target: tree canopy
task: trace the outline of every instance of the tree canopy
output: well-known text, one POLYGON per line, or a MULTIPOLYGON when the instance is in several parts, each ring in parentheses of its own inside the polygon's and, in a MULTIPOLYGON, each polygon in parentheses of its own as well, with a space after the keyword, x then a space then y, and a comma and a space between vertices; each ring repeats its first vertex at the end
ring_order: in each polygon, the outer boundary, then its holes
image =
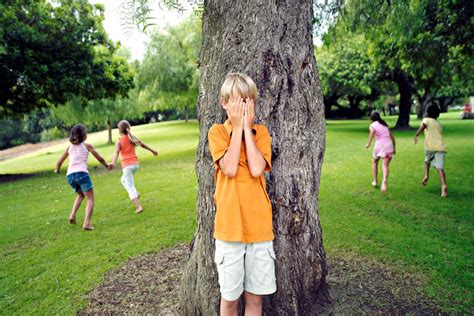
POLYGON ((85 0, 78 1, 68 0, 49 1, 45 0, 8 0, 0 3, 0 116, 29 112, 33 109, 51 105, 63 104, 74 97, 80 96, 89 99, 113 98, 119 95, 126 95, 133 83, 133 77, 129 75, 128 64, 122 59, 112 58, 117 46, 108 39, 102 25, 103 18, 103 5, 91 5, 85 0))

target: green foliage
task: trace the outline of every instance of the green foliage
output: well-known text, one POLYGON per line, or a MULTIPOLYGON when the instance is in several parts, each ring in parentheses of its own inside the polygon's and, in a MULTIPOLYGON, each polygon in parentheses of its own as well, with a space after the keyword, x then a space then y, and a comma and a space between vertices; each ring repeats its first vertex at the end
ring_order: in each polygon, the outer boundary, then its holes
POLYGON ((9 0, 0 3, 0 77, 2 81, 0 88, 0 116, 22 113, 27 113, 36 108, 65 103, 74 96, 82 96, 91 99, 114 98, 118 95, 125 95, 131 86, 132 78, 127 75, 127 63, 112 57, 116 47, 107 37, 102 25, 104 8, 100 5, 92 5, 85 1, 60 0, 56 1, 9 0))
POLYGON ((40 137, 41 142, 45 142, 58 139, 64 138, 68 136, 68 132, 57 127, 53 127, 53 128, 43 130, 41 133, 41 139, 40 137))
MULTIPOLYGON (((324 46, 317 51, 323 86, 325 101, 344 96, 345 92, 341 92, 341 86, 347 88, 360 95, 367 81, 359 75, 358 68, 367 71, 369 67, 375 70, 372 83, 368 86, 378 89, 386 90, 382 82, 393 81, 399 85, 400 94, 404 93, 403 107, 409 109, 412 104, 411 98, 413 92, 418 98, 419 104, 425 106, 425 102, 445 102, 448 97, 451 101, 474 93, 474 60, 472 56, 474 45, 474 27, 472 23, 474 12, 474 2, 465 0, 417 0, 395 1, 366 1, 346 0, 342 6, 339 1, 323 1, 328 9, 339 8, 338 14, 332 13, 332 18, 335 22, 324 37, 324 46), (362 42, 360 54, 353 56, 348 55, 344 51, 357 49, 357 41, 362 42), (357 65, 365 63, 365 67, 356 67, 350 63, 357 65), (342 79, 335 80, 340 72, 342 79), (331 65, 328 71, 327 63, 331 65)), ((401 124, 408 124, 408 116, 407 121, 401 124)))
POLYGON ((168 26, 161 32, 156 31, 152 36, 151 42, 148 46, 143 62, 140 67, 137 78, 137 84, 139 88, 139 102, 148 104, 152 110, 174 108, 183 110, 195 108, 197 101, 199 76, 198 78, 197 62, 201 40, 200 20, 196 17, 192 15, 189 19, 174 27, 168 26))

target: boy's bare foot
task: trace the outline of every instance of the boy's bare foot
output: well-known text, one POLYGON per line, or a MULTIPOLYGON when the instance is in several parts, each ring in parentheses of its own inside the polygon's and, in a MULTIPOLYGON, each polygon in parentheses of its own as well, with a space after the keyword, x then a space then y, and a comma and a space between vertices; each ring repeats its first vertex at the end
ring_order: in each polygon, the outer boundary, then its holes
POLYGON ((441 197, 448 197, 448 190, 447 186, 443 186, 442 189, 441 197))
POLYGON ((83 230, 87 231, 91 231, 95 229, 93 226, 83 226, 83 230))
POLYGON ((387 191, 387 182, 385 181, 382 182, 381 191, 382 193, 386 193, 387 191))
POLYGON ((424 186, 426 186, 428 182, 429 178, 425 176, 422 180, 421 184, 424 186))
POLYGON ((74 218, 69 218, 69 224, 76 224, 76 219, 74 218))
POLYGON ((143 207, 139 207, 141 208, 137 208, 135 212, 137 214, 141 213, 143 211, 143 207))
POLYGON ((371 184, 375 189, 378 185, 376 181, 372 181, 371 184))

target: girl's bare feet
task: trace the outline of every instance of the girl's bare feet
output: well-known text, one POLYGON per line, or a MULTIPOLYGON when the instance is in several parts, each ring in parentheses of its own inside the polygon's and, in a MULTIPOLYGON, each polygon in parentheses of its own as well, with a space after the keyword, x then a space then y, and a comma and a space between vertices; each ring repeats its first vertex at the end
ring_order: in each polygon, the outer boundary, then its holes
POLYGON ((76 219, 74 218, 69 218, 69 224, 76 224, 76 219))
POLYGON ((382 193, 386 193, 387 191, 387 181, 383 181, 382 183, 381 190, 382 193))
POLYGON ((140 207, 136 209, 135 213, 138 214, 142 212, 143 211, 143 207, 140 206, 140 207))
POLYGON ((426 186, 428 182, 429 178, 427 176, 423 176, 425 177, 423 178, 421 184, 424 186, 426 186))
POLYGON ((371 182, 371 184, 375 189, 377 187, 377 183, 375 180, 371 182))
POLYGON ((91 231, 95 229, 93 226, 83 226, 83 230, 87 231, 91 231))
POLYGON ((448 197, 448 190, 447 186, 442 186, 442 190, 441 197, 448 197))

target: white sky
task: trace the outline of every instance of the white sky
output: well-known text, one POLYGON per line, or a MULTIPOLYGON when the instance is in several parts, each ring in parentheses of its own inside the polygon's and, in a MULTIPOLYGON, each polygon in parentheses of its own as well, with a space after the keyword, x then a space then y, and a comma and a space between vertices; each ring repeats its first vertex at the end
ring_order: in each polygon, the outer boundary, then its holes
MULTIPOLYGON (((121 10, 122 0, 89 0, 91 4, 102 3, 105 7, 105 19, 103 23, 105 29, 113 41, 120 41, 122 46, 126 48, 131 52, 132 60, 142 60, 145 50, 145 43, 149 41, 149 37, 134 26, 131 33, 127 35, 127 30, 122 27, 124 17, 121 16, 121 10)), ((150 1, 156 9, 153 11, 152 16, 154 19, 150 22, 157 24, 157 28, 162 28, 168 24, 173 25, 177 24, 190 14, 192 14, 191 10, 187 10, 182 13, 175 11, 171 11, 164 8, 160 8, 156 1, 150 1)))

